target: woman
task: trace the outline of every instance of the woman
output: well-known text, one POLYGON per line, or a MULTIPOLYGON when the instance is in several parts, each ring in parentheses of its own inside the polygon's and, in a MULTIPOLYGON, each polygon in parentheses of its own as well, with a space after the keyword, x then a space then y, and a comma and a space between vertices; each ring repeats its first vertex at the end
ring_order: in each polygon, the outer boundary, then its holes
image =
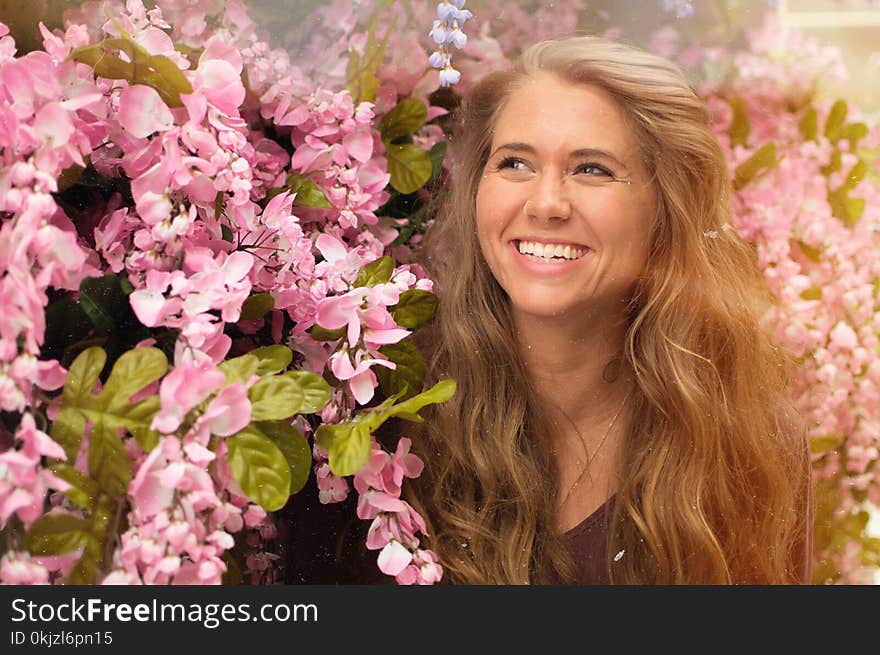
POLYGON ((427 464, 409 499, 428 519, 430 546, 438 552, 448 582, 488 584, 563 583, 809 583, 811 528, 810 463, 804 427, 784 397, 789 360, 769 340, 758 324, 770 299, 751 251, 730 226, 729 178, 722 150, 709 129, 706 109, 674 64, 651 54, 600 38, 580 37, 534 44, 511 71, 489 74, 463 99, 450 140, 454 164, 450 198, 426 235, 423 261, 441 301, 424 344, 429 350, 429 383, 448 376, 459 383, 451 401, 424 409, 425 424, 403 426, 427 464))

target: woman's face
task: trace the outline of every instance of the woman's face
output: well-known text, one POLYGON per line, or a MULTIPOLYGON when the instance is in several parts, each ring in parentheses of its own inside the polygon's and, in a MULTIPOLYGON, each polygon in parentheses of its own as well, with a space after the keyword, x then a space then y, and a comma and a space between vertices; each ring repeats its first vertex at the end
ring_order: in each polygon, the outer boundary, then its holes
POLYGON ((476 203, 477 232, 482 251, 493 274, 510 299, 514 313, 547 317, 602 312, 620 312, 620 301, 626 301, 647 260, 650 225, 654 214, 654 193, 641 159, 634 133, 625 122, 623 111, 607 92, 594 85, 572 84, 551 73, 541 73, 513 93, 497 119, 488 161, 478 188, 476 203), (535 261, 534 253, 539 242, 545 255, 564 256, 551 262, 535 261))

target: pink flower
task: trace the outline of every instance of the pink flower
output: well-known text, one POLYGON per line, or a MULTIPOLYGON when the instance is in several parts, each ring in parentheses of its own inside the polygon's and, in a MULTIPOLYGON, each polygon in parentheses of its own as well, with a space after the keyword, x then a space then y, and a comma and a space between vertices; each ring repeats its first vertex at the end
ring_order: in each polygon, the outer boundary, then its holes
POLYGON ((319 503, 326 504, 341 502, 347 498, 349 491, 349 485, 345 478, 338 477, 330 472, 329 464, 325 462, 318 464, 315 468, 317 485, 319 492, 319 503))
POLYGON ((7 585, 40 585, 49 583, 49 571, 37 562, 26 552, 8 551, 0 559, 0 583, 7 585))
POLYGON ((119 123, 136 138, 145 138, 157 132, 162 132, 170 128, 174 122, 172 114, 168 107, 161 98, 156 90, 148 86, 137 84, 124 88, 120 95, 119 102, 119 123))
POLYGON ((241 82, 239 73, 227 61, 215 59, 210 59, 200 62, 197 72, 197 89, 206 96, 210 103, 226 114, 232 115, 237 113, 238 108, 245 96, 245 90, 241 82))
POLYGON ((207 398, 225 382, 225 375, 209 362, 203 362, 177 366, 161 381, 160 396, 162 403, 162 408, 154 418, 151 427, 162 432, 169 433, 176 430, 187 413, 207 398))
POLYGON ((46 494, 51 487, 59 491, 65 491, 71 487, 67 482, 58 478, 42 465, 43 456, 66 460, 66 455, 63 449, 44 432, 37 429, 33 417, 30 413, 25 413, 15 434, 15 445, 0 454, 0 530, 4 527, 10 516, 16 514, 27 527, 43 513, 46 494))
POLYGON ((332 354, 330 361, 330 367, 333 373, 338 379, 349 382, 349 387, 358 403, 364 405, 371 400, 378 382, 376 377, 371 368, 374 364, 378 364, 395 370, 396 364, 388 360, 370 357, 364 350, 358 350, 356 354, 357 366, 353 367, 346 350, 332 354))
MULTIPOLYGON (((141 465, 129 486, 128 492, 139 515, 147 518, 151 517, 170 506, 174 496, 174 489, 163 484, 161 474, 168 462, 161 447, 155 447, 141 465)), ((166 437, 166 439, 177 439, 174 437, 166 437)))
POLYGON ((412 553, 397 541, 391 540, 381 551, 378 557, 378 565, 380 570, 388 575, 396 576, 407 567, 412 560, 412 553))
POLYGON ((145 288, 134 291, 129 297, 129 301, 139 321, 148 327, 153 327, 159 325, 166 315, 179 311, 182 302, 178 299, 167 299, 164 295, 172 281, 172 274, 154 269, 147 272, 145 288))
POLYGON ((247 389, 243 384, 233 383, 223 388, 211 402, 199 420, 200 423, 205 423, 212 434, 223 436, 229 436, 241 430, 249 424, 251 419, 251 404, 247 396, 247 389))

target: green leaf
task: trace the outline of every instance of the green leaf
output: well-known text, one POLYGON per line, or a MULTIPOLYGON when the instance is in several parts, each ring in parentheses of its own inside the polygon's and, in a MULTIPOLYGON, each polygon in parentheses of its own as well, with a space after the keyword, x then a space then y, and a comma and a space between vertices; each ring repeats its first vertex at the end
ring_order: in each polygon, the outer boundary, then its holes
POLYGON ((820 169, 823 174, 827 176, 841 169, 842 167, 842 156, 841 151, 835 148, 832 152, 831 159, 828 164, 824 166, 820 169))
POLYGON ((341 476, 354 474, 368 462, 370 450, 370 435, 381 426, 384 421, 393 416, 421 423, 423 419, 417 415, 418 410, 427 405, 446 401, 455 393, 456 385, 455 380, 442 380, 429 389, 397 405, 393 404, 401 394, 395 394, 376 407, 363 411, 352 421, 339 424, 322 424, 315 433, 316 443, 329 452, 328 459, 331 470, 334 474, 341 476))
POLYGON ((135 348, 124 353, 115 363, 104 387, 99 395, 98 399, 106 402, 106 406, 111 412, 115 410, 121 411, 129 406, 129 401, 131 397, 155 381, 160 379, 168 370, 168 362, 164 353, 159 348, 135 348))
POLYGON ((818 136, 818 117, 816 109, 814 107, 810 106, 804 114, 799 124, 801 133, 805 140, 816 141, 818 136))
POLYGON ((248 391, 248 396, 252 403, 251 416, 252 421, 278 420, 287 418, 298 412, 299 408, 303 403, 303 393, 296 381, 285 376, 270 376, 257 381, 248 391))
POLYGON ((317 323, 307 330, 307 331, 312 338, 319 341, 337 341, 346 335, 346 328, 343 327, 331 330, 324 328, 317 323))
POLYGON ((260 359, 252 354, 249 353, 244 355, 223 361, 216 367, 226 375, 226 384, 239 383, 243 384, 249 380, 252 376, 258 372, 260 359))
POLYGON ((837 142, 841 136, 848 110, 847 103, 841 99, 835 102, 832 107, 826 120, 824 133, 827 139, 833 143, 837 142))
POLYGON ((302 395, 302 399, 295 413, 316 413, 322 410, 330 399, 331 393, 330 387, 326 380, 320 376, 309 371, 287 371, 284 376, 292 380, 298 385, 302 395))
POLYGON ((429 404, 433 404, 445 402, 455 394, 457 386, 455 380, 447 379, 438 382, 429 389, 399 404, 392 407, 389 411, 392 416, 398 416, 402 418, 407 418, 405 414, 415 413, 420 409, 429 404))
POLYGON ((378 350, 397 366, 395 371, 383 366, 377 366, 373 368, 377 376, 381 389, 386 396, 391 396, 403 392, 402 398, 407 399, 416 395, 423 388, 426 372, 426 366, 423 356, 416 346, 409 341, 404 340, 395 344, 386 344, 378 350))
POLYGON ((367 41, 362 59, 356 51, 350 51, 346 73, 347 87, 356 104, 366 101, 373 102, 380 83, 376 76, 376 72, 383 61, 388 39, 394 30, 397 19, 397 14, 392 12, 385 36, 381 43, 377 43, 375 35, 376 28, 379 17, 383 15, 383 22, 388 14, 387 9, 394 0, 383 0, 372 13, 369 23, 367 41))
POLYGON ((861 217, 865 207, 865 199, 850 197, 847 193, 846 185, 845 185, 829 193, 829 202, 831 206, 833 215, 847 226, 852 227, 861 217))
MULTIPOLYGON (((218 192, 215 197, 214 204, 214 216, 215 220, 219 220, 223 214, 225 206, 225 197, 222 192, 218 192)), ((222 234, 222 239, 231 242, 231 231, 229 234, 230 238, 227 239, 225 234, 222 234)), ((228 227, 224 225, 221 225, 221 234, 223 227, 228 227)))
POLYGON ((289 495, 295 494, 300 491, 305 485, 308 479, 312 464, 311 450, 308 442, 301 432, 286 422, 260 422, 257 426, 281 451, 287 461, 290 471, 290 482, 289 495))
POLYGON ((336 475, 341 476, 354 475, 368 462, 371 449, 370 431, 369 426, 363 423, 351 423, 344 425, 320 425, 316 433, 316 437, 320 446, 328 450, 328 458, 331 470, 336 475))
POLYGON ((869 164, 860 158, 854 165, 848 174, 842 188, 849 190, 854 189, 865 177, 869 169, 869 164))
POLYGON ((812 262, 817 263, 821 260, 821 250, 813 247, 798 239, 795 243, 806 257, 812 262))
POLYGON ((70 572, 66 581, 66 585, 94 585, 97 580, 98 571, 97 558, 86 551, 70 572))
POLYGON ((68 375, 63 395, 63 405, 51 431, 58 436, 71 462, 78 451, 86 420, 92 423, 88 455, 89 472, 103 490, 112 495, 124 495, 132 476, 131 461, 125 452, 119 432, 125 430, 132 432, 142 445, 154 445, 158 437, 149 428, 152 419, 159 407, 158 396, 151 395, 136 403, 130 403, 131 397, 163 376, 167 370, 167 359, 161 350, 154 348, 136 348, 126 352, 116 361, 102 390, 96 397, 90 393, 107 356, 101 348, 89 348, 77 357, 70 369, 75 375, 68 375))
POLYGON ((257 374, 261 376, 277 373, 287 368, 290 364, 292 360, 293 354, 289 347, 278 344, 252 349, 248 354, 257 357, 258 363, 257 374))
POLYGON ((831 434, 827 435, 814 436, 810 438, 810 449, 813 454, 821 454, 835 449, 840 445, 843 440, 843 436, 836 434, 831 434))
POLYGON ((447 141, 439 141, 433 145, 428 154, 432 165, 432 170, 430 180, 432 182, 436 180, 442 170, 443 162, 445 158, 447 150, 447 141))
POLYGON ((849 124, 842 130, 840 135, 841 139, 847 139, 850 143, 850 151, 855 151, 858 141, 867 136, 869 131, 868 127, 865 123, 859 122, 849 124))
POLYGON ((268 293, 259 293, 250 295, 244 302, 241 311, 241 319, 248 320, 255 320, 261 318, 274 308, 274 298, 268 293))
POLYGON ((822 288, 814 285, 800 293, 800 297, 805 300, 822 300, 822 288))
POLYGON ((107 526, 102 521, 100 525, 95 522, 92 526, 92 537, 87 540, 82 556, 72 569, 65 582, 69 585, 94 585, 97 581, 99 564, 103 567, 104 551, 107 542, 96 536, 100 530, 105 530, 99 525, 107 526))
POLYGON ((390 175, 390 184, 394 189, 403 194, 413 193, 424 186, 430 178, 432 173, 432 162, 426 151, 414 144, 396 144, 386 143, 386 155, 388 171, 390 175))
POLYGON ((290 468, 284 454, 261 430, 252 425, 227 439, 229 469, 247 497, 267 511, 277 511, 285 505, 289 496, 290 484, 290 468))
POLYGON ((86 430, 86 419, 84 415, 69 405, 64 405, 59 411, 51 426, 49 434, 64 450, 68 461, 75 461, 81 445, 83 435, 86 430))
POLYGON ((81 283, 79 289, 79 297, 82 308, 97 329, 107 335, 116 329, 116 317, 121 315, 128 306, 128 301, 120 284, 120 276, 116 274, 111 274, 101 277, 87 277, 81 283))
POLYGON ((84 547, 91 538, 89 522, 82 518, 67 514, 56 513, 43 515, 36 520, 24 536, 24 546, 31 555, 42 556, 62 555, 84 547))
POLYGON ((63 399, 65 403, 78 402, 90 397, 92 391, 106 363, 106 354, 101 347, 90 347, 79 354, 70 367, 65 383, 63 393, 63 399))
POLYGON ((173 61, 163 55, 152 55, 134 41, 127 34, 121 37, 105 39, 99 43, 74 49, 67 59, 87 64, 94 69, 96 76, 112 79, 125 79, 131 84, 143 84, 154 88, 169 107, 183 107, 180 93, 192 93, 193 89, 183 73, 173 61), (126 58, 121 58, 122 53, 126 58))
POLYGON ((354 100, 356 104, 359 101, 360 89, 362 82, 360 77, 361 73, 361 61, 360 52, 350 48, 346 68, 347 89, 354 100))
POLYGON ((126 427, 132 434, 145 452, 150 452, 159 442, 159 433, 149 428, 153 417, 161 408, 160 396, 154 395, 145 398, 141 401, 127 410, 128 421, 126 427))
POLYGON ((322 448, 329 451, 334 442, 346 439, 355 425, 353 421, 335 424, 331 423, 320 424, 314 434, 315 443, 322 448))
POLYGON ((750 131, 750 124, 747 110, 744 100, 738 96, 731 99, 730 104, 732 111, 732 121, 728 133, 730 137, 730 143, 731 147, 738 145, 747 146, 748 138, 750 131))
POLYGON ((94 422, 88 445, 88 465, 89 475, 97 481, 101 489, 110 495, 117 496, 124 495, 132 478, 132 463, 125 450, 124 446, 117 429, 119 423, 111 421, 103 421, 104 416, 100 414, 98 420, 94 422))
POLYGON ((114 518, 117 512, 119 502, 128 502, 125 500, 115 499, 104 493, 99 493, 91 518, 93 534, 106 534, 106 529, 114 518))
POLYGON ((844 201, 844 211, 845 217, 842 219, 845 225, 852 227, 861 217, 864 211, 866 204, 865 199, 859 198, 847 197, 844 201))
POLYGON ((395 139, 415 133, 425 122, 427 115, 427 108, 423 101, 412 97, 408 97, 403 99, 382 118, 379 125, 379 130, 383 140, 390 142, 395 139))
POLYGON ((324 193, 311 178, 301 173, 293 172, 288 175, 284 186, 271 189, 268 196, 273 197, 278 194, 285 191, 296 194, 294 201, 295 204, 319 208, 331 208, 332 206, 324 193))
POLYGON ((69 489, 63 493, 69 500, 82 509, 89 510, 94 506, 99 490, 98 484, 92 479, 71 465, 64 462, 57 461, 50 464, 50 469, 55 476, 65 481, 71 485, 69 489))
POLYGON ((367 264, 360 269, 358 276, 354 284, 355 288, 365 286, 371 287, 380 284, 389 282, 393 272, 394 264, 393 259, 389 256, 384 256, 367 264))
POLYGON ((756 151, 745 161, 736 167, 734 177, 734 187, 737 191, 742 188, 760 174, 776 166, 778 162, 776 155, 776 147, 774 142, 768 142, 762 146, 756 151))
POLYGON ((418 289, 409 289, 401 294, 397 304, 389 308, 396 323, 402 327, 410 329, 416 329, 425 323, 433 316, 438 304, 437 296, 429 291, 418 289))
POLYGON ((845 518, 842 525, 844 532, 854 539, 860 539, 870 519, 870 514, 863 510, 861 510, 850 514, 845 518))

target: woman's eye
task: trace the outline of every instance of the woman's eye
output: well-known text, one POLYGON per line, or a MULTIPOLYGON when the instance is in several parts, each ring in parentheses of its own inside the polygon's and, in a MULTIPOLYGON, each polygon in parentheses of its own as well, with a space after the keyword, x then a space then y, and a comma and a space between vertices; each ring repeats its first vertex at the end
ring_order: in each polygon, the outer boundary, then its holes
POLYGON ((500 161, 497 167, 499 169, 511 168, 514 170, 525 170, 526 163, 523 160, 516 157, 506 157, 500 161), (521 167, 517 165, 522 165, 521 167))
POLYGON ((583 163, 574 170, 577 172, 584 172, 589 175, 594 176, 600 176, 615 177, 612 173, 605 168, 599 165, 590 163, 583 163))

